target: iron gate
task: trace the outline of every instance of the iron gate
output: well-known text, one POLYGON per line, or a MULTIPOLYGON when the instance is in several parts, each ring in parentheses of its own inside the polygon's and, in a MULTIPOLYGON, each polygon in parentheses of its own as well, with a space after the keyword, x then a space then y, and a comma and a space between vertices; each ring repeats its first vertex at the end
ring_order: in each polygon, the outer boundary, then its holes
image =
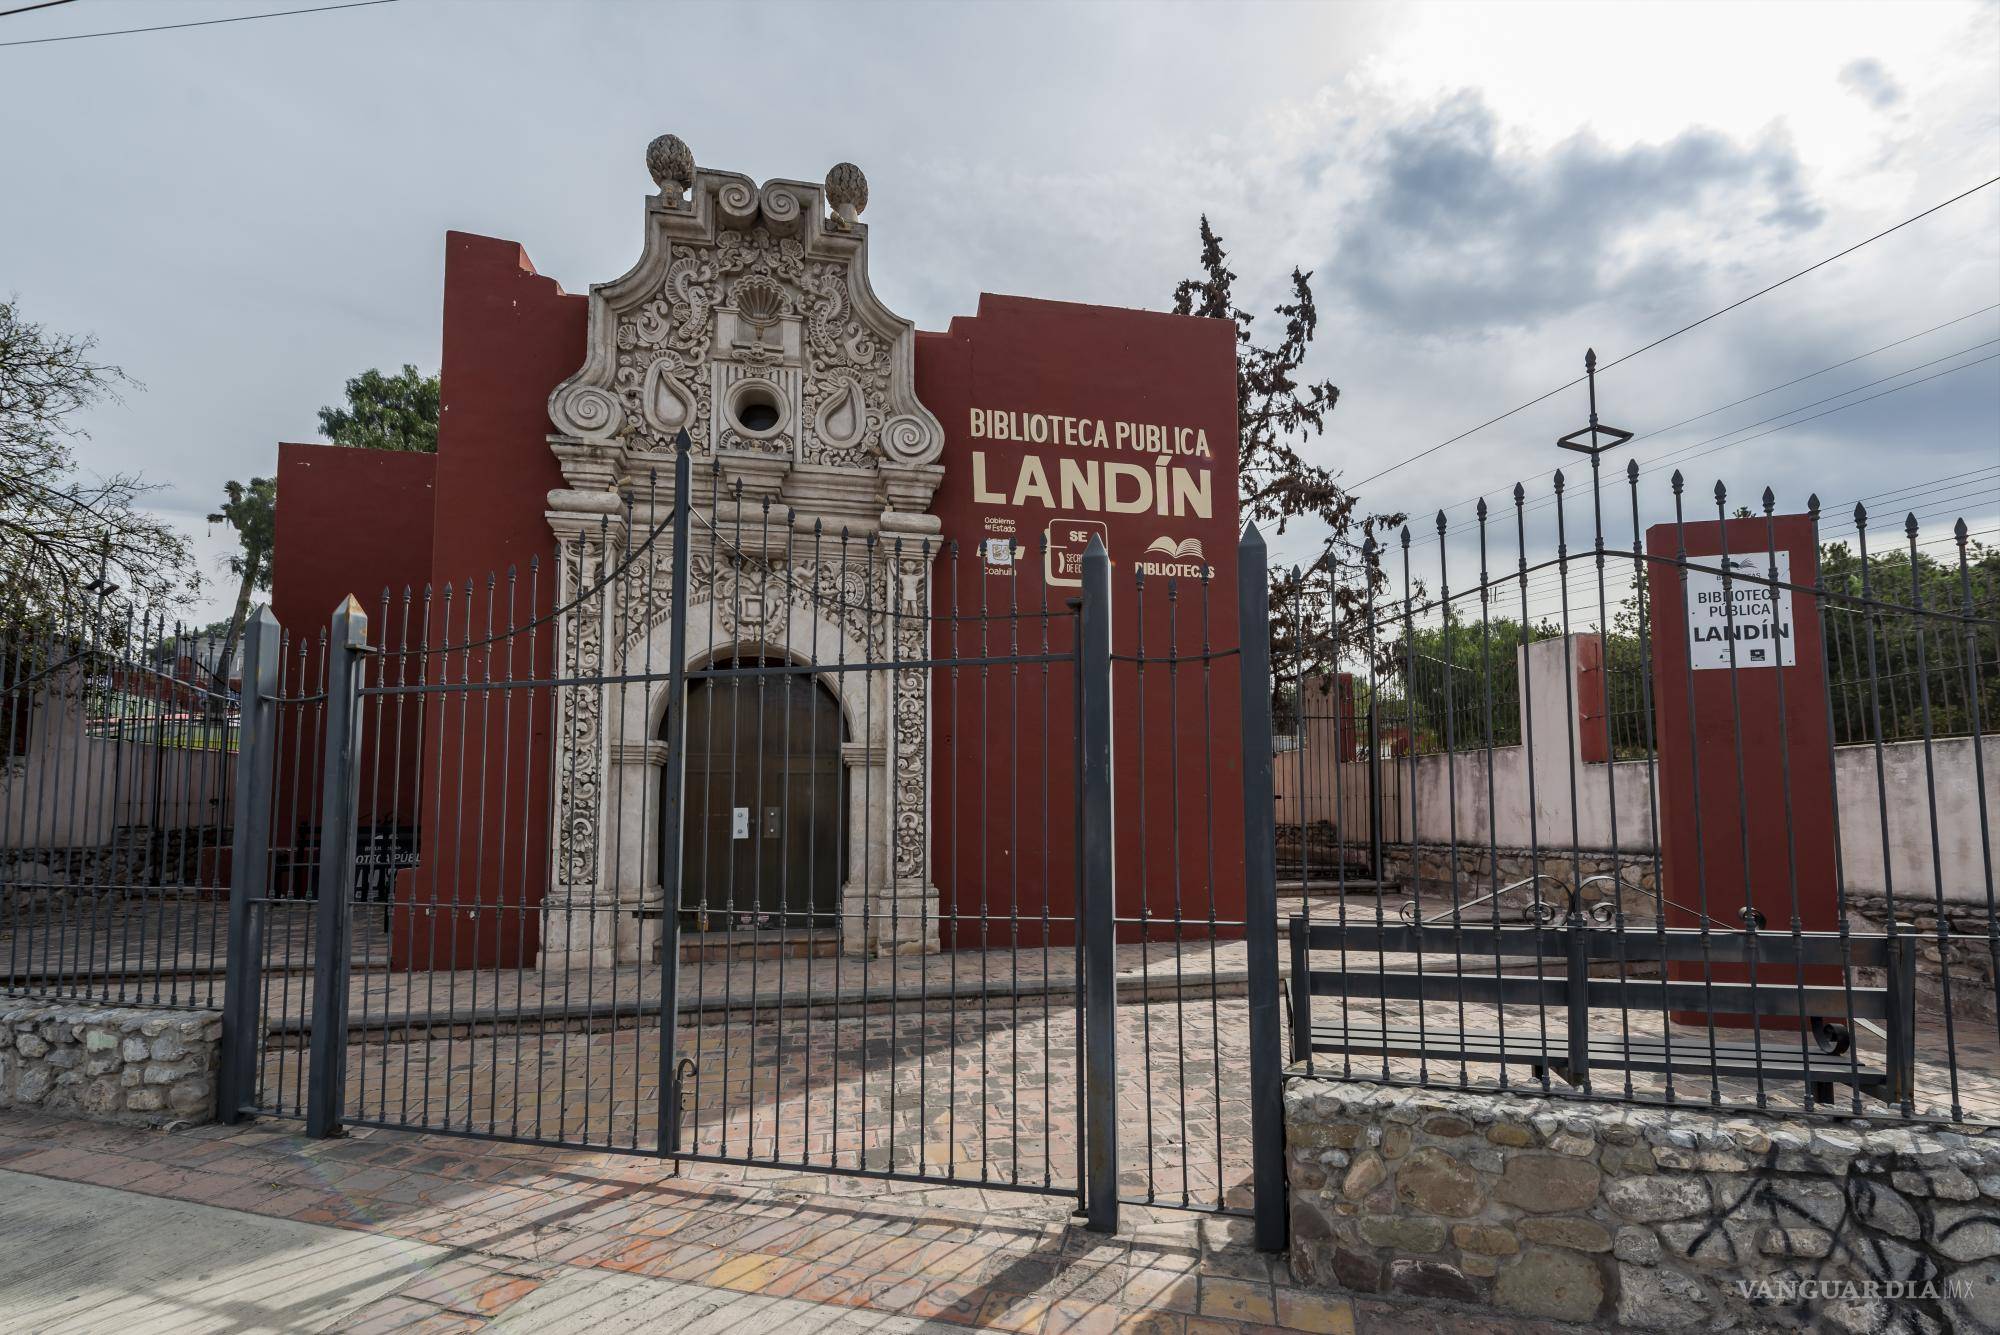
POLYGON ((1114 1227, 1119 1199, 1260 1214, 1266 1242, 1283 1241, 1263 547, 1250 534, 1240 587, 1216 598, 1209 577, 1120 583, 1137 623, 1114 655, 1112 565, 1096 547, 1075 591, 967 568, 918 518, 906 531, 829 532, 693 459, 683 444, 671 476, 560 536, 559 562, 456 586, 383 593, 367 613, 351 598, 309 654, 260 617, 246 675, 245 712, 263 770, 320 776, 275 786, 318 812, 310 828, 257 794, 241 828, 233 931, 294 936, 313 989, 233 974, 230 1111, 303 1116, 314 1135, 360 1125, 1078 1197, 1098 1227, 1114 1227), (1242 718, 1242 752, 1214 744, 1218 719, 1242 718), (1218 630, 1239 621, 1259 633, 1217 649, 1218 630), (1242 845, 1193 832, 1237 828, 1242 845))

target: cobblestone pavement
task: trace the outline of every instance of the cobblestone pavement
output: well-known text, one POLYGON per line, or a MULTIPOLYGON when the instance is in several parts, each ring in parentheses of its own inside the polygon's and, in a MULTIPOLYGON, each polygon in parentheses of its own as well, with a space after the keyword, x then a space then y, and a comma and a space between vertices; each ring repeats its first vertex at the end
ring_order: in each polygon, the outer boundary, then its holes
MULTIPOLYGON (((1045 996, 1004 1005, 885 1009, 843 1017, 780 1013, 684 1027, 678 1056, 693 1063, 686 1080, 681 1147, 693 1154, 1074 1190, 1078 1179, 1080 1082, 1073 1003, 1044 1006, 1045 996)), ((428 1038, 405 1039, 401 1030, 349 1045, 345 1108, 352 1120, 650 1151, 659 1144, 659 1030, 656 1023, 597 1030, 437 1027, 428 1038)), ((1118 1012, 1122 1194, 1179 1205, 1247 1207, 1250 1170, 1247 1001, 1209 996, 1179 1004, 1125 1005, 1118 1012)), ((295 1111, 303 1093, 303 1050, 295 1047, 266 1050, 265 1085, 295 1111)))
MULTIPOLYGON (((1079 1178, 1079 1076, 1074 1009, 1042 995, 985 1005, 877 1008, 840 1015, 774 1010, 684 1026, 677 1050, 684 1074, 678 1143, 684 1152, 710 1157, 1073 1190, 1079 1178)), ((661 1144, 660 1031, 655 1022, 610 1027, 436 1026, 378 1032, 349 1045, 345 1108, 353 1121, 651 1152, 661 1144)), ((1241 1209, 1250 1206, 1248 1001, 1209 995, 1174 1003, 1121 1004, 1118 1014, 1120 1194, 1141 1202, 1241 1209)), ((1399 1081, 1496 1088, 1497 1068, 1396 1060, 1386 1070, 1399 1081)), ((266 1051, 265 1086, 284 1098, 262 1105, 296 1112, 303 1093, 304 1051, 294 1045, 266 1051)), ((1987 1055, 1983 1068, 1959 1072, 1959 1103, 1971 1118, 2000 1118, 2000 1062, 1987 1055)), ((1330 1075, 1380 1079, 1380 1058, 1317 1058, 1314 1069, 1330 1075)), ((1677 1100, 1699 1105, 1712 1095, 1708 1081, 1685 1069, 1673 1081, 1677 1100)), ((1805 1088, 1773 1082, 1762 1091, 1771 1108, 1798 1107, 1805 1088)), ((1692 1065, 1705 1031, 1676 1025, 1676 1049, 1692 1065)), ((1723 1081, 1723 1097, 1740 1107, 1756 1103, 1753 1081, 1723 1081)), ((1666 1081, 1640 1072, 1630 1082, 1635 1097, 1664 1097, 1666 1081)), ((1624 1073, 1605 1071, 1598 1077, 1597 1093, 1615 1098, 1626 1090, 1624 1073)), ((1509 1008, 1510 1031, 1530 1033, 1541 1017, 1526 1008, 1509 1008)), ((1934 1064, 1921 1093, 1936 1103, 1950 1092, 1934 1064)), ((1443 1028, 1461 1022, 1455 1007, 1431 1006, 1426 1022, 1443 1028)), ((1526 1067, 1508 1068, 1515 1089, 1539 1089, 1526 1067)), ((1491 1010, 1468 1007, 1467 1024, 1497 1025, 1491 1010)), ((1659 1016, 1633 1018, 1633 1029, 1658 1030, 1659 1016)), ((1415 1008, 1390 1008, 1399 1021, 1415 1023, 1415 1008)), ((1891 1111, 1871 1098, 1863 1110, 1891 1111)))
MULTIPOLYGON (((720 1098, 722 1049, 750 1048, 747 1064, 730 1057, 729 1067, 772 1071, 773 1085, 794 1057, 803 1069, 812 1051, 814 1079, 829 1076, 837 1053, 844 1068, 888 1070, 890 1050, 899 1076, 879 1088, 900 1090, 905 1066, 930 1091, 930 1072, 956 1070, 966 1091, 984 1089, 987 1104, 1039 1099, 1057 1073, 1041 1074, 1038 1046, 1046 1035, 1056 1057, 1075 1046, 1058 1032, 1074 1015, 1074 950, 1036 947, 884 958, 702 958, 682 965, 679 1000, 684 1016, 730 1014, 733 1024, 755 1023, 757 1038, 701 1039, 718 1061, 703 1060, 700 1099, 720 1098), (859 1007, 894 1010, 900 1018, 854 1026, 844 1018, 859 1007), (835 1033, 794 1040, 801 1012, 835 1033), (992 1059, 995 1042, 1008 1046, 1007 1061, 992 1059), (951 1001, 957 1022, 934 1017, 951 1001), (1025 1063, 1014 1051, 1016 1042, 1038 1057, 1025 1063)), ((629 963, 590 969, 473 970, 403 973, 359 967, 350 987, 350 1020, 360 1036, 382 1032, 414 1048, 413 1073, 461 1062, 464 1044, 445 1041, 448 1055, 429 1053, 439 1034, 475 1021, 526 1024, 522 1058, 538 1068, 578 1064, 579 1043, 555 1037, 568 1030, 658 1026, 660 966, 629 963)), ((1174 939, 1171 926, 1155 925, 1156 941, 1116 947, 1121 1006, 1148 999, 1154 1020, 1173 1012, 1217 1029, 1213 998, 1240 996, 1248 979, 1241 940, 1174 939)), ((1947 1017, 1932 1008, 1919 1014, 1915 1103, 1919 1113, 2000 1121, 2000 1028, 1989 1018, 1947 1017), (1955 1081, 1945 1053, 1957 1053, 1955 1081)), ((302 1073, 281 1035, 303 1033, 311 989, 302 903, 271 915, 262 1000, 265 1019, 278 1034, 265 1107, 294 1108, 302 1073)), ((596 1098, 571 1111, 570 1084, 623 1091, 636 1074, 618 1043, 606 1043, 604 1062, 549 1086, 541 1124, 593 1126, 586 1140, 630 1144, 625 1124, 596 1098)), ((1456 1028, 1494 1032, 1502 1017, 1489 1005, 1390 1003, 1391 1022, 1456 1028)), ((219 931, 214 903, 186 902, 184 923, 162 918, 151 926, 154 940, 181 940, 190 965, 219 931)), ((1397 1061, 1387 1071, 1395 1079, 1494 1086, 1495 1067, 1397 1061)), ((220 974, 152 980, 141 1001, 219 1004, 220 974)), ((366 909, 355 918, 355 958, 363 961, 387 957, 376 912, 366 909)), ((1593 1032, 1659 1033, 1663 1017, 1637 1013, 1593 1016, 1593 1032)), ((407 1102, 398 1057, 379 1075, 370 1098, 407 1102)), ((1773 1084, 1760 1091, 1767 1106, 1802 1110, 1804 1085, 1773 1084)), ((1527 1006, 1509 1006, 1505 1016, 1508 1033, 1538 1033, 1544 1018, 1527 1006)), ((1698 1103, 1711 1097, 1705 1079, 1681 1072, 1674 1079, 1675 1098, 1698 1103)), ((1352 968, 1412 969, 1415 955, 1369 956, 1352 968)), ((1722 1085, 1724 1100, 1755 1105, 1760 1092, 1752 1081, 1722 1085)), ((1375 1023, 1379 1006, 1361 996, 1349 1000, 1349 1018, 1359 1024, 1375 1023)), ((1133 1031, 1136 1050, 1151 1056, 1168 1024, 1133 1031)), ((1632 1093, 1663 1098, 1664 1076, 1635 1074, 1632 1093)), ((1701 1028, 1676 1026, 1676 1049, 1692 1052, 1707 1036, 1701 1028)), ((521 1101, 511 1089, 487 1099, 510 1124, 521 1101)), ((1363 1076, 1382 1075, 1380 1059, 1354 1057, 1351 1070, 1363 1076)), ((1208 1044, 1209 1069, 1226 1070, 1224 1044, 1208 1044)), ((1308 903, 1289 893, 1279 901, 1281 921, 1308 903)), ((510 1060, 517 1040, 507 1037, 482 1042, 510 1060)), ((472 1096, 469 1071, 451 1106, 461 1111, 472 1096)), ((1323 916, 1335 901, 1315 895, 1309 910, 1323 916)), ((1613 1093, 1623 1092, 1625 1074, 1606 1072, 1613 1093)), ((1359 894, 1360 911, 1372 915, 1378 897, 1359 894)), ((1175 1037, 1160 1060, 1171 1064, 1183 1041, 1175 1037)), ((738 931, 737 947, 757 942, 758 932, 738 931)), ((1561 1031, 1563 1011, 1545 1016, 1551 1032, 1561 1031)), ((1746 1042, 1749 1034, 1724 1032, 1719 1042, 1746 1042)), ((56 930, 57 942, 95 939, 56 930)), ((1393 892, 1380 899, 1385 916, 1399 899, 1393 892)), ((1446 958, 1427 954, 1424 967, 1437 968, 1446 958)))
MULTIPOLYGON (((892 1329, 990 1328, 1035 1335, 1138 1331, 1168 1335, 1248 1335, 1252 1332, 1551 1333, 1575 1328, 1496 1320, 1445 1308, 1309 1291, 1294 1285, 1282 1259, 1251 1251, 1247 1221, 1131 1207, 1115 1239, 1081 1231, 1065 1199, 695 1163, 674 1170, 656 1159, 363 1129, 346 1138, 312 1143, 278 1120, 169 1133, 0 1112, 0 1170, 405 1241, 374 1263, 356 1259, 347 1292, 368 1291, 337 1323, 346 1332, 575 1329, 582 1325, 618 1329, 654 1295, 690 1331, 860 1329, 872 1315, 892 1329), (732 1305, 737 1294, 785 1303, 732 1305)), ((149 1308, 159 1328, 183 1328, 215 1314, 197 1311, 183 1324, 158 1305, 149 1308)), ((264 1329, 249 1307, 227 1311, 229 1329, 264 1329)))

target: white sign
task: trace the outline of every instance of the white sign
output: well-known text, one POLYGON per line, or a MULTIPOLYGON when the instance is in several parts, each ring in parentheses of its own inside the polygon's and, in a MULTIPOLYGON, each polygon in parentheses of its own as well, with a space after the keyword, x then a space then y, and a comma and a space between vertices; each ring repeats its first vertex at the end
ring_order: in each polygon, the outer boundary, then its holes
MULTIPOLYGON (((1738 670, 1796 665, 1792 590, 1742 578, 1769 581, 1773 560, 1771 553, 1757 553, 1741 556, 1692 556, 1691 562, 1727 568, 1731 574, 1726 596, 1722 574, 1688 570, 1685 584, 1691 664, 1694 670, 1730 669, 1732 662, 1738 670)), ((1789 552, 1775 553, 1776 579, 1781 583, 1791 582, 1789 552)))

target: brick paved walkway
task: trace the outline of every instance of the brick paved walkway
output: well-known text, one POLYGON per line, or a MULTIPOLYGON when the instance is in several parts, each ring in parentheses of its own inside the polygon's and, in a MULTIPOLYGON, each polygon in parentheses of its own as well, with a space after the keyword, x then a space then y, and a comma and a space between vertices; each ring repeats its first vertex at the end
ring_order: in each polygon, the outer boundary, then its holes
POLYGON ((1488 1320, 1440 1308, 1311 1292, 1295 1287, 1281 1260, 1249 1250, 1246 1221, 1132 1208, 1116 1239, 1080 1231, 1065 1201, 969 1188, 903 1186, 871 1180, 694 1164, 675 1170, 651 1159, 362 1129, 347 1139, 309 1143, 275 1120, 167 1134, 0 1112, 0 1169, 405 1240, 437 1250, 395 1252, 395 1284, 339 1323, 354 1332, 577 1329, 578 1319, 640 1308, 646 1283, 663 1280, 706 1293, 711 1314, 683 1329, 731 1331, 749 1314, 728 1302, 735 1293, 798 1301, 826 1316, 759 1328, 825 1330, 840 1313, 922 1318, 936 1328, 978 1326, 1037 1335, 1075 1335, 1122 1330, 1174 1335, 1249 1335, 1254 1332, 1555 1332, 1564 1327, 1488 1320))

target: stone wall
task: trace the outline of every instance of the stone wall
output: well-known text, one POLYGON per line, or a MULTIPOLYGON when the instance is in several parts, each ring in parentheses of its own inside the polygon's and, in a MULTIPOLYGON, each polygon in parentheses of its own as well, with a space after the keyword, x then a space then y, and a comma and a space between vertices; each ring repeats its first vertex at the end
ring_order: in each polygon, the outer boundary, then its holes
POLYGON ((153 1125, 172 1121, 205 1122, 213 1119, 221 1029, 221 1015, 213 1011, 172 1011, 39 1002, 0 996, 0 1108, 29 1108, 109 1121, 153 1125))
MULTIPOLYGON (((1586 906, 1615 897, 1613 882, 1591 880, 1601 876, 1616 877, 1616 889, 1623 892, 1625 914, 1650 920, 1655 916, 1656 867, 1650 851, 1581 850, 1574 853, 1566 848, 1525 849, 1504 847, 1393 844, 1384 846, 1381 880, 1420 888, 1427 910, 1434 901, 1449 907, 1454 877, 1461 903, 1490 893, 1498 886, 1513 885, 1539 873, 1542 900, 1566 908, 1568 888, 1579 880, 1585 881, 1582 898, 1586 906)), ((1533 902, 1532 887, 1525 886, 1506 895, 1501 910, 1522 909, 1533 902)), ((1366 859, 1367 849, 1349 846, 1349 855, 1366 859)))
POLYGON ((1648 1330, 2000 1331, 2000 1136, 1825 1119, 1795 1120, 1294 1078, 1285 1092, 1293 1274, 1308 1285, 1459 1301, 1523 1318, 1618 1324, 1648 1330))
MULTIPOLYGON (((1950 1008, 1957 1016, 1979 1020, 1993 1020, 1996 1006, 1996 958, 1986 907, 1948 903, 1944 907, 1944 944, 1939 941, 1940 916, 1935 899, 1899 893, 1895 901, 1895 918, 1906 928, 1914 928, 1918 936, 1916 993, 1920 1011, 1942 1011, 1946 1001, 1945 974, 1950 974, 1950 1008)), ((1882 932, 1889 918, 1886 896, 1850 893, 1848 901, 1850 924, 1857 930, 1882 932)))

